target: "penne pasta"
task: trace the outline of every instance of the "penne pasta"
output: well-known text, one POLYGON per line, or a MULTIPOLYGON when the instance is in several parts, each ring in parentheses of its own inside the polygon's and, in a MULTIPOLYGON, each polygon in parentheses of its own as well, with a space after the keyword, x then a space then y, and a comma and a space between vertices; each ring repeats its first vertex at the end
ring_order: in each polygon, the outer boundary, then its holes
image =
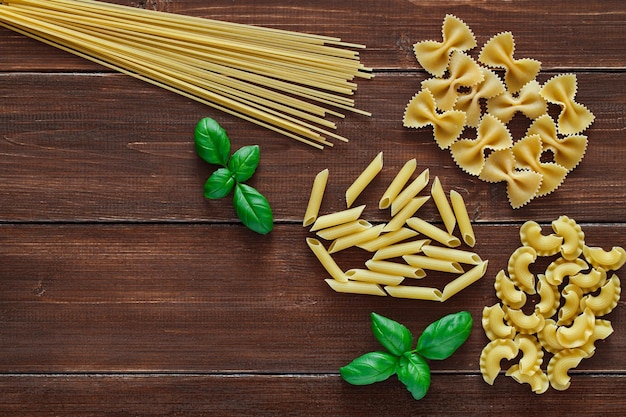
POLYGON ((420 279, 425 277, 426 273, 422 269, 413 267, 409 265, 395 262, 380 260, 373 260, 369 259, 365 264, 368 269, 374 271, 384 273, 391 275, 397 275, 409 278, 413 278, 420 279))
POLYGON ((402 228, 396 231, 383 234, 373 240, 357 245, 360 248, 370 252, 374 252, 380 249, 407 239, 416 236, 417 232, 409 228, 402 228))
POLYGON ((395 286, 400 284, 406 277, 396 275, 392 275, 379 272, 373 271, 366 269, 352 269, 345 272, 349 280, 356 281, 373 283, 390 286, 395 286))
POLYGON ((400 229, 406 222, 406 220, 414 215, 425 202, 431 198, 428 196, 424 196, 420 197, 416 197, 410 200, 399 212, 395 214, 392 218, 387 224, 384 231, 394 231, 400 229))
POLYGON ((383 166, 383 154, 381 151, 357 178, 353 183, 345 192, 347 207, 351 207, 355 200, 370 183, 381 170, 383 166))
POLYGON ((325 279, 326 282, 334 291, 342 293, 360 294, 369 295, 385 296, 387 295, 380 285, 372 283, 354 281, 340 282, 336 280, 332 279, 325 279))
POLYGON ((446 229, 449 234, 452 234, 456 225, 456 219, 444 191, 438 176, 436 176, 433 182, 431 189, 431 194, 442 219, 446 229))
POLYGON ((361 215, 366 205, 362 205, 357 207, 356 207, 332 213, 320 216, 317 219, 314 223, 310 231, 315 231, 335 226, 357 220, 361 215))
POLYGON ((465 243, 470 247, 474 247, 475 243, 475 237, 472 225, 467 211, 467 207, 461 195, 454 190, 450 190, 450 199, 460 232, 465 243))
POLYGON ((427 222, 422 219, 415 217, 407 219, 406 224, 413 229, 427 236, 432 239, 449 247, 456 247, 461 244, 460 240, 456 237, 437 227, 427 222))
POLYGON ((441 301, 445 301, 451 297, 483 277, 487 268, 488 261, 484 261, 448 283, 444 288, 442 294, 441 301))
POLYGON ((385 286, 384 288, 387 293, 393 297, 400 298, 405 298, 422 300, 441 301, 442 294, 440 290, 436 288, 415 286, 398 285, 396 286, 385 286))
POLYGON ((307 238, 306 241, 308 245, 316 257, 325 269, 329 274, 335 280, 339 282, 347 282, 348 280, 344 272, 339 267, 331 256, 324 247, 319 240, 312 238, 307 238))
POLYGON ((389 207, 394 199, 396 198, 408 181, 416 168, 416 159, 414 158, 405 163, 401 169, 385 191, 379 202, 379 209, 385 209, 389 207))
POLYGON ((334 240, 343 236, 344 236, 360 232, 372 227, 371 223, 368 222, 362 219, 359 219, 354 221, 342 224, 328 228, 317 231, 317 235, 322 238, 326 240, 334 240))
POLYGON ((325 169, 318 173, 315 178, 313 184, 303 221, 303 226, 306 227, 314 223, 318 216, 326 186, 329 173, 329 169, 325 169))
POLYGON ((428 239, 421 239, 423 240, 418 240, 401 243, 384 247, 376 251, 372 258, 374 260, 380 260, 392 258, 401 257, 405 255, 409 255, 414 254, 421 252, 423 246, 428 244, 432 241, 428 239))
POLYGON ((398 195, 391 203, 391 215, 394 216, 413 198, 417 196, 417 194, 425 188, 429 181, 429 169, 426 169, 411 182, 406 188, 401 191, 398 195))
POLYGON ((428 270, 438 271, 442 272, 459 273, 463 273, 464 271, 460 264, 456 262, 434 258, 431 258, 427 256, 419 255, 406 255, 402 257, 408 264, 417 268, 428 270))
POLYGON ((334 240, 330 245, 328 251, 331 254, 357 245, 361 243, 370 241, 374 239, 379 236, 383 229, 386 224, 381 224, 376 226, 369 228, 357 233, 340 237, 334 240))
POLYGON ((440 259, 467 264, 475 265, 479 264, 482 260, 479 255, 473 252, 445 247, 429 245, 424 245, 422 248, 422 252, 429 257, 440 259))

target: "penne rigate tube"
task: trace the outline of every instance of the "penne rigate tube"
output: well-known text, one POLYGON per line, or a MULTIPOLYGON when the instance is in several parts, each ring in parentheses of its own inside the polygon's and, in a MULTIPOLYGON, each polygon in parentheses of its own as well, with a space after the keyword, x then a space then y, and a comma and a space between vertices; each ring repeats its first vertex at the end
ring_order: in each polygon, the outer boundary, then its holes
POLYGON ((367 220, 359 219, 354 221, 342 224, 328 228, 317 231, 316 234, 320 237, 326 240, 334 240, 341 237, 352 234, 356 233, 361 232, 372 227, 371 223, 367 222, 367 220))
POLYGON ((416 197, 410 200, 399 212, 395 214, 387 224, 384 231, 394 231, 399 229, 405 224, 407 219, 413 216, 430 198, 430 196, 423 196, 419 197, 416 197))
POLYGON ((444 230, 437 227, 429 223, 422 219, 415 217, 407 219, 406 224, 410 227, 418 232, 423 234, 432 239, 449 247, 456 247, 461 244, 460 240, 456 237, 448 233, 444 230))
POLYGON ((361 215, 366 205, 362 205, 356 207, 332 213, 320 216, 317 219, 314 223, 310 231, 315 231, 328 228, 353 221, 357 220, 361 215))
POLYGON ((334 291, 342 293, 359 294, 370 295, 385 296, 387 295, 380 285, 372 283, 354 281, 342 282, 332 279, 325 279, 326 282, 334 291))
POLYGON ((316 175, 313 184, 303 221, 303 226, 306 227, 314 223, 318 216, 326 186, 329 174, 329 169, 324 169, 316 175))
POLYGON ((355 246, 361 243, 370 241, 378 237, 384 228, 384 224, 381 224, 357 233, 340 237, 333 241, 327 251, 331 254, 355 246))
POLYGON ((382 169, 383 165, 383 153, 380 152, 357 178, 353 183, 346 191, 346 198, 347 208, 351 207, 354 202, 357 198, 371 182, 382 169))
POLYGON ((463 240, 468 246, 472 247, 476 244, 473 228, 467 211, 467 207, 461 194, 456 191, 452 190, 450 192, 450 200, 463 240))
POLYGON ((441 302, 445 301, 456 294, 469 286, 483 277, 487 268, 488 261, 484 261, 448 283, 444 288, 442 293, 441 302))
POLYGON ((429 169, 426 169, 411 182, 406 188, 401 191, 398 195, 391 203, 391 215, 393 216, 397 214, 411 199, 417 196, 417 194, 425 188, 429 181, 429 169))
POLYGON ((321 264, 331 277, 337 281, 342 282, 347 282, 348 279, 343 271, 338 265, 319 240, 312 238, 307 238, 306 241, 309 247, 321 264))
POLYGON ((405 163, 401 170, 397 174, 383 194, 379 202, 379 209, 384 209, 388 208, 404 187, 406 185, 416 168, 416 159, 414 158, 405 163))
POLYGON ((374 260, 381 260, 399 257, 406 255, 410 255, 418 253, 422 251, 422 247, 431 243, 431 239, 421 239, 387 246, 380 249, 376 251, 372 258, 374 260))
POLYGON ((423 269, 413 267, 409 265, 390 261, 380 260, 373 260, 369 259, 365 264, 368 269, 374 271, 392 275, 396 275, 418 279, 424 278, 426 274, 423 269))
POLYGON ((456 220, 455 216, 446 196, 438 176, 436 176, 433 182, 431 189, 431 194, 442 219, 446 229, 449 234, 452 234, 456 225, 456 220))
MULTIPOLYGON (((396 231, 383 234, 373 240, 357 245, 360 248, 370 252, 374 252, 380 249, 415 236, 417 235, 417 232, 409 228, 402 228, 396 231)), ((383 229, 384 232, 384 226, 383 229)))
POLYGON ((460 264, 457 262, 446 260, 439 259, 421 255, 405 255, 403 258, 407 264, 421 269, 437 271, 442 272, 459 273, 463 273, 464 271, 460 264))
POLYGON ((416 286, 398 285, 396 286, 385 286, 384 289, 391 297, 435 301, 441 301, 442 293, 438 288, 416 286))
POLYGON ((346 275, 349 280, 364 282, 376 283, 377 284, 395 286, 400 284, 406 277, 396 275, 392 275, 369 270, 367 269, 352 269, 345 272, 346 275))
POLYGON ((475 265, 479 264, 482 260, 479 255, 473 252, 445 247, 429 245, 425 245, 421 248, 423 253, 429 257, 453 261, 465 264, 475 265))

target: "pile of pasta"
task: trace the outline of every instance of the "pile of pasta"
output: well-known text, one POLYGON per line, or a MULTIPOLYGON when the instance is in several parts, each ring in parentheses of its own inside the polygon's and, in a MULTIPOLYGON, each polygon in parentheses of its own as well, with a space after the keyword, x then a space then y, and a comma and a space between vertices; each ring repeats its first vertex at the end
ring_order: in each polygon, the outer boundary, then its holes
POLYGON ((346 191, 347 209, 318 216, 329 175, 327 168, 315 176, 303 223, 304 227, 311 226, 310 230, 323 240, 330 242, 327 248, 319 239, 310 237, 305 240, 313 253, 332 278, 324 280, 336 292, 439 301, 445 301, 484 276, 488 265, 474 251, 458 249, 462 240, 452 234, 457 225, 464 243, 472 248, 475 243, 475 237, 464 200, 458 192, 450 190, 449 201, 437 176, 434 180, 429 195, 417 195, 429 184, 429 170, 425 169, 412 180, 417 165, 415 158, 407 161, 390 184, 379 201, 379 209, 390 209, 392 218, 386 223, 374 225, 361 217, 366 205, 351 207, 359 196, 383 168, 383 155, 381 151, 346 191), (364 250, 373 254, 365 263, 365 268, 341 269, 333 257, 334 253, 354 247, 364 250), (454 274, 454 278, 441 289, 431 286, 415 285, 406 281, 421 282, 427 275, 427 270, 454 274), (431 197, 440 213, 445 230, 416 216, 417 212, 431 197), (461 264, 470 265, 466 269, 461 264))
POLYGON ((582 228, 572 219, 562 216, 552 222, 553 233, 544 235, 540 225, 532 221, 525 222, 520 230, 521 246, 510 256, 507 271, 501 270, 496 277, 494 287, 500 302, 484 308, 482 319, 483 328, 490 341, 481 352, 480 367, 485 382, 493 384, 501 369, 501 361, 519 358, 518 362, 507 369, 505 374, 520 383, 528 383, 534 393, 542 394, 551 386, 557 390, 566 390, 570 385, 569 370, 578 366, 582 360, 595 355, 595 341, 606 339, 613 331, 610 321, 601 318, 612 311, 618 303, 621 291, 620 281, 617 275, 608 273, 620 269, 626 261, 626 250, 617 246, 608 251, 598 247, 587 246, 582 228), (531 270, 539 257, 547 257, 550 262, 544 272, 535 275, 531 270), (551 354, 546 369, 542 369, 545 354, 551 354), (538 302, 533 304, 532 296, 538 297, 538 302))
POLYGON ((406 107, 403 121, 404 127, 417 128, 432 126, 436 143, 442 149, 448 149, 457 165, 466 172, 488 182, 506 182, 509 202, 513 208, 522 207, 536 197, 545 196, 558 188, 568 173, 579 164, 587 149, 587 137, 581 133, 593 123, 594 116, 585 106, 575 101, 577 89, 576 74, 557 74, 542 85, 536 79, 542 64, 534 59, 514 57, 515 44, 511 32, 503 32, 492 37, 482 48, 476 60, 466 53, 477 45, 473 32, 464 22, 452 15, 447 15, 443 21, 442 41, 423 41, 415 44, 414 49, 418 62, 432 77, 422 82, 422 90, 413 97, 406 107), (508 126, 516 113, 521 113, 532 121, 524 137, 514 141, 508 126), (549 113, 549 103, 561 108, 556 121, 549 113), (475 128, 476 134, 461 138, 466 127, 475 128))

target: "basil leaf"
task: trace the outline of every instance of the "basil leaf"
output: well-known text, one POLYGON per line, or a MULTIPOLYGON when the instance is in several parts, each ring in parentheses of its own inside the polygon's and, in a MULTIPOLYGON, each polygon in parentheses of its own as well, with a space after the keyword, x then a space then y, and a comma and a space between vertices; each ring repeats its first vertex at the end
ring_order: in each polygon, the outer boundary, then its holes
POLYGON ((266 198, 254 188, 246 184, 237 183, 235 187, 233 203, 237 214, 242 223, 252 230, 260 234, 268 234, 273 228, 273 218, 270 206, 266 198))
POLYGON ((467 340, 472 328, 472 318, 469 312, 465 311, 456 313, 445 316, 429 325, 420 336, 417 343, 416 351, 427 359, 438 360, 446 359, 450 356, 467 340))
POLYGON ((229 159, 231 145, 225 130, 213 119, 207 117, 200 120, 195 128, 194 139, 196 151, 200 157, 208 163, 221 165, 226 167, 229 159))
POLYGON ((426 394, 429 388, 431 381, 430 369, 425 359, 418 355, 413 353, 402 356, 398 364, 397 373, 398 379, 405 385, 408 390, 416 400, 422 399, 426 394))
POLYGON ((220 168, 211 175, 205 183, 204 188, 204 196, 208 199, 218 199, 227 196, 235 185, 235 180, 229 169, 225 168, 220 168))
POLYGON ((372 330, 377 340, 390 352, 395 355, 400 356, 405 352, 410 350, 413 342, 413 337, 410 331, 403 325, 397 322, 382 316, 376 313, 371 312, 372 330))
POLYGON ((350 364, 340 368, 340 373, 343 379, 349 383, 355 385, 365 385, 383 381, 395 374, 398 361, 400 358, 387 352, 376 351, 367 353, 353 360, 350 364))
POLYGON ((251 178, 255 171, 259 163, 260 155, 260 150, 258 145, 251 145, 249 146, 245 146, 239 149, 233 154, 228 162, 228 166, 234 177, 237 182, 244 182, 251 178))

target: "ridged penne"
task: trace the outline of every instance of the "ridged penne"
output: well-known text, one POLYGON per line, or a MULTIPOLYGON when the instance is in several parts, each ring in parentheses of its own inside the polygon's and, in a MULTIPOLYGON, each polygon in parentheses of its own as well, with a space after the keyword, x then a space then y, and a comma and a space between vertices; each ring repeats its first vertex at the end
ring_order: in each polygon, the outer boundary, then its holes
POLYGON ((387 246, 377 250, 371 259, 376 260, 380 260, 401 257, 405 255, 415 254, 422 251, 423 246, 430 244, 431 240, 429 239, 421 239, 419 240, 414 240, 402 243, 399 243, 387 246))
POLYGON ((380 285, 372 283, 352 281, 342 282, 338 281, 334 279, 325 279, 325 281, 334 291, 342 293, 359 294, 368 295, 385 296, 387 295, 380 285))

